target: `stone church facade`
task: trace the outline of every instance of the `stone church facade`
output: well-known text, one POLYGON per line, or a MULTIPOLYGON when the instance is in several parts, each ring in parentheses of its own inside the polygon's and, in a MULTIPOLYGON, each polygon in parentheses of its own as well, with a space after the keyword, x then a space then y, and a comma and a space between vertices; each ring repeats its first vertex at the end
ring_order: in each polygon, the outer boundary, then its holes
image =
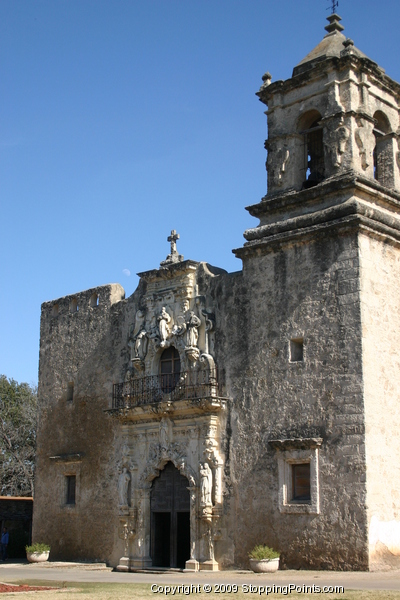
POLYGON ((283 568, 360 569, 400 566, 400 417, 398 388, 400 323, 400 183, 399 112, 400 86, 343 35, 339 16, 331 15, 323 41, 295 67, 291 79, 273 82, 267 72, 257 96, 267 107, 268 195, 246 209, 261 222, 246 232, 244 246, 233 251, 243 261, 243 269, 233 274, 179 255, 176 231, 168 239, 172 250, 158 268, 140 274, 139 288, 127 299, 120 284, 103 286, 42 304, 39 381, 40 404, 33 539, 50 543, 52 559, 103 560, 123 571, 164 566, 206 571, 248 565, 247 553, 256 543, 265 543, 280 551, 283 568))

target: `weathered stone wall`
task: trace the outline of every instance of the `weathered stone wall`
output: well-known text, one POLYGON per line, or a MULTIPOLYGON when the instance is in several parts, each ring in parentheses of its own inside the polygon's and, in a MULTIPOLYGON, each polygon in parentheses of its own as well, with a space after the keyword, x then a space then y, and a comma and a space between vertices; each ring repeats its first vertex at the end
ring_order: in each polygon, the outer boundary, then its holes
POLYGON ((104 412, 110 405, 113 381, 118 380, 118 363, 115 359, 120 353, 124 300, 124 291, 120 285, 107 285, 42 305, 39 377, 39 420, 33 537, 33 541, 42 541, 51 544, 52 559, 108 560, 114 544, 117 528, 115 521, 114 508, 117 473, 110 458, 115 443, 116 425, 104 412), (66 505, 66 475, 76 475, 76 505, 66 505), (68 382, 74 384, 72 401, 68 399, 68 382))
POLYGON ((399 393, 398 377, 400 366, 400 360, 398 351, 400 335, 400 306, 398 289, 400 278, 400 252, 397 246, 363 235, 360 239, 362 325, 364 389, 366 430, 367 482, 367 510, 369 530, 370 567, 376 569, 384 565, 399 568, 400 564, 400 453, 398 433, 400 428, 399 393))
MULTIPOLYGON (((124 381, 127 369, 131 367, 131 352, 128 344, 137 312, 149 294, 146 279, 142 278, 136 291, 130 298, 125 300, 123 289, 118 285, 104 286, 42 304, 39 385, 40 418, 37 453, 36 505, 33 535, 34 541, 45 541, 51 545, 52 559, 75 560, 104 560, 115 567, 124 553, 118 502, 118 481, 125 445, 133 443, 129 451, 136 469, 132 477, 132 508, 137 512, 139 498, 144 490, 136 489, 134 478, 141 476, 148 466, 145 459, 153 450, 149 447, 157 443, 160 417, 144 418, 145 426, 124 423, 105 412, 111 408, 113 383, 124 381), (76 505, 66 504, 66 478, 69 474, 76 476, 76 505), (69 397, 68 386, 73 382, 73 398, 69 397)), ((196 470, 204 457, 206 433, 213 424, 213 419, 189 414, 186 418, 172 416, 171 431, 175 432, 170 441, 177 446, 190 435, 196 439, 195 452, 189 442, 188 467, 196 470)), ((195 288, 200 297, 208 292, 209 278, 224 272, 197 262, 195 288)), ((167 294, 171 287, 171 279, 167 277, 163 285, 167 294)), ((217 434, 225 439, 225 425, 217 434)), ((200 330, 200 339, 204 345, 204 331, 200 330)), ((136 547, 141 538, 137 528, 136 547)), ((162 285, 157 294, 162 293, 162 285)))
MULTIPOLYGON (((205 278, 199 273, 199 292, 208 296, 215 311, 215 357, 219 373, 220 395, 230 398, 221 436, 221 451, 225 458, 223 484, 223 511, 218 524, 219 535, 215 543, 215 555, 221 566, 247 565, 247 552, 257 543, 266 543, 282 551, 282 564, 293 567, 336 568, 367 568, 365 505, 365 460, 362 442, 363 428, 357 234, 340 237, 336 234, 274 249, 266 254, 245 258, 244 271, 205 278), (322 445, 314 452, 318 465, 318 507, 293 514, 281 511, 278 466, 282 451, 269 445, 269 440, 322 438, 322 445), (290 362, 289 345, 292 338, 304 338, 304 361, 290 362)), ((123 427, 103 411, 110 408, 113 382, 121 381, 129 364, 128 333, 147 287, 143 283, 130 299, 121 301, 124 293, 119 286, 106 286, 42 306, 40 373, 40 425, 34 537, 52 544, 52 558, 106 560, 115 566, 122 554, 123 542, 118 536, 118 513, 117 508, 118 466, 123 440, 123 427), (77 506, 65 505, 65 475, 77 474, 77 506), (74 400, 67 400, 67 383, 74 381, 74 400), (100 297, 98 306, 90 307, 90 300, 96 292, 100 297), (76 297, 80 310, 70 313, 70 303, 76 297), (58 314, 53 317, 53 304, 59 304, 58 314)))
MULTIPOLYGON (((363 401, 360 320, 358 247, 356 234, 320 235, 317 239, 273 249, 266 254, 245 259, 243 275, 224 276, 214 282, 214 293, 218 331, 216 339, 216 360, 223 368, 223 378, 231 406, 227 432, 229 441, 226 453, 226 490, 225 507, 228 519, 229 542, 233 543, 235 565, 247 566, 247 553, 256 543, 265 543, 282 551, 282 564, 289 567, 363 569, 368 567, 367 534, 365 511, 365 459, 363 441, 363 401), (278 467, 279 451, 269 447, 269 439, 308 438, 323 438, 319 453, 319 513, 286 513, 279 510, 278 467), (304 338, 304 362, 289 362, 290 338, 304 338)), ((226 560, 232 557, 227 550, 226 560)))

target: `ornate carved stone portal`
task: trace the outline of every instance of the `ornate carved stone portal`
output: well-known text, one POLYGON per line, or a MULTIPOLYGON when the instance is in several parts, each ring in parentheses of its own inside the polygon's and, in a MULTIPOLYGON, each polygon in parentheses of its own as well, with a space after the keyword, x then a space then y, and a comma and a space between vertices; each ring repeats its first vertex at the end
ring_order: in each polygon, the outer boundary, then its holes
POLYGON ((213 307, 209 298, 201 294, 201 281, 214 276, 205 264, 182 260, 176 249, 177 233, 171 231, 171 252, 159 269, 139 274, 144 282, 145 293, 139 298, 129 329, 127 343, 130 350, 130 365, 126 365, 124 382, 114 385, 113 413, 121 422, 121 436, 118 460, 120 470, 116 499, 121 521, 121 556, 119 570, 136 569, 151 566, 218 570, 218 549, 216 543, 216 523, 222 513, 222 496, 224 456, 221 447, 221 437, 225 427, 226 399, 219 396, 216 364, 213 356, 214 338, 217 328, 213 307))

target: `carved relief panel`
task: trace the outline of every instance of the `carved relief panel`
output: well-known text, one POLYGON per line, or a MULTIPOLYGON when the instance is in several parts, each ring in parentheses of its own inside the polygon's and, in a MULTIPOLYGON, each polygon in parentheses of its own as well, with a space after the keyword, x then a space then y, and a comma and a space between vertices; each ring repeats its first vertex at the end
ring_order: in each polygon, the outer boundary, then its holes
MULTIPOLYGON (((122 470, 118 480, 118 495, 121 518, 121 537, 125 544, 125 554, 120 563, 125 570, 128 551, 130 557, 128 562, 131 567, 143 567, 151 565, 154 547, 157 542, 157 531, 153 529, 152 512, 171 512, 171 524, 177 520, 174 511, 186 511, 191 536, 187 538, 188 549, 187 568, 196 570, 204 565, 206 569, 218 567, 215 557, 215 547, 222 504, 221 476, 224 462, 221 450, 221 419, 215 415, 206 415, 183 422, 164 416, 156 422, 142 423, 138 432, 136 424, 123 425, 124 442, 120 451, 122 470), (135 485, 134 493, 127 495, 127 485, 135 485), (135 465, 135 475, 129 471, 128 465, 135 465), (167 477, 168 472, 174 476, 167 477)), ((170 535, 179 536, 179 532, 174 529, 170 535)))
POLYGON ((147 293, 141 300, 141 307, 136 312, 134 320, 130 328, 128 343, 131 355, 131 364, 136 374, 144 376, 157 375, 159 371, 159 358, 164 350, 172 346, 179 352, 182 371, 204 368, 206 364, 200 361, 202 354, 208 355, 212 351, 215 319, 213 311, 208 305, 205 297, 196 295, 196 264, 187 261, 173 278, 165 276, 165 269, 145 274, 149 278, 147 293))

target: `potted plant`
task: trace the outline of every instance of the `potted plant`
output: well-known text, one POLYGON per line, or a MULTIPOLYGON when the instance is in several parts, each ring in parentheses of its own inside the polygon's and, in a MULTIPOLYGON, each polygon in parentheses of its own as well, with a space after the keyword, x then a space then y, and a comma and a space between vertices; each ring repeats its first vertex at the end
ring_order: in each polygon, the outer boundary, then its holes
POLYGON ((35 562, 43 562, 47 561, 49 557, 50 547, 48 544, 42 543, 36 543, 30 546, 28 545, 25 547, 27 556, 27 560, 32 563, 35 562))
POLYGON ((279 559, 280 553, 265 545, 256 545, 253 549, 248 555, 250 560, 250 565, 252 570, 257 573, 261 573, 274 572, 278 570, 279 566, 279 559))

